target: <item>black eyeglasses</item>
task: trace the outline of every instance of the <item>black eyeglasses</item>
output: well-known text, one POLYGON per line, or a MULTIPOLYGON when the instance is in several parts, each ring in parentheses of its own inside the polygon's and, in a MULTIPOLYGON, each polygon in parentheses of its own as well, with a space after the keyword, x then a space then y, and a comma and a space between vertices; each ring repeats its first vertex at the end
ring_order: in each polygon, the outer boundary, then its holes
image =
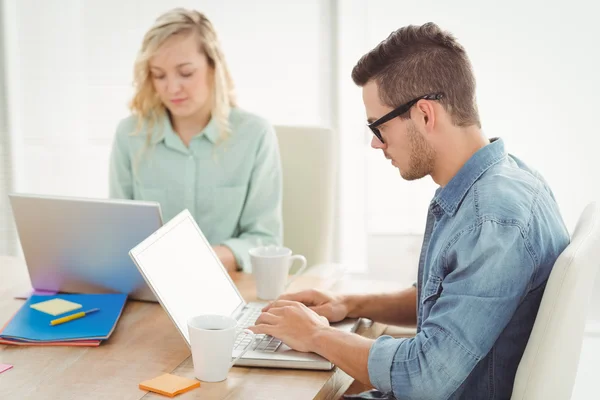
POLYGON ((396 108, 387 114, 383 116, 375 121, 367 125, 371 130, 376 137, 382 142, 380 143, 385 143, 379 130, 377 127, 405 113, 420 100, 439 100, 443 98, 444 94, 442 93, 436 93, 434 94, 428 94, 414 99, 396 108))

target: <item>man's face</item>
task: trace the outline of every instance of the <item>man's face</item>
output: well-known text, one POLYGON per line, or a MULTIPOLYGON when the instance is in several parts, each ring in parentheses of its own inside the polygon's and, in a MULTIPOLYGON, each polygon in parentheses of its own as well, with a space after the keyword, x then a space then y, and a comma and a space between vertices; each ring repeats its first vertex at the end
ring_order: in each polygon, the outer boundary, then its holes
MULTIPOLYGON (((385 143, 384 144, 374 135, 370 145, 375 149, 381 149, 387 159, 391 160, 392 165, 399 169, 400 175, 406 180, 416 180, 430 174, 434 164, 435 152, 433 148, 427 141, 425 137, 417 128, 411 119, 403 119, 398 117, 378 126, 385 143)), ((390 112, 393 108, 381 103, 377 83, 372 79, 363 88, 363 98, 369 123, 373 122, 390 112)))

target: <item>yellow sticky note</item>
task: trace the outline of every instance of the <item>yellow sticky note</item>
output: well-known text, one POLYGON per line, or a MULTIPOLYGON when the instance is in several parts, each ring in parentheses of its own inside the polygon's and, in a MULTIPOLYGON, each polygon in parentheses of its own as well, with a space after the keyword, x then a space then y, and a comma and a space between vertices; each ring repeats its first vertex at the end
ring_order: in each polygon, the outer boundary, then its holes
POLYGON ((58 298, 53 299, 49 300, 30 305, 30 307, 39 311, 55 316, 75 310, 76 310, 82 307, 82 305, 77 303, 58 298))
POLYGON ((200 387, 200 381, 189 379, 170 374, 165 374, 153 379, 145 381, 139 384, 140 389, 149 391, 164 395, 169 397, 173 397, 177 395, 199 387, 200 387))

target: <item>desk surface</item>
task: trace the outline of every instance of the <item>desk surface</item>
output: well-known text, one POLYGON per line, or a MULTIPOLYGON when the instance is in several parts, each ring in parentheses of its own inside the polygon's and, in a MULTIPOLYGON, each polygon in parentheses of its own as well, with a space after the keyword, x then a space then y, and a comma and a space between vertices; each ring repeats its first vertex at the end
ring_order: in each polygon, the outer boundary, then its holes
MULTIPOLYGON (((123 314, 111 338, 96 348, 56 347, 28 347, 0 345, 0 363, 13 364, 14 368, 0 375, 0 394, 6 399, 138 399, 165 398, 139 389, 138 383, 167 372, 193 379, 193 368, 188 347, 161 307, 155 303, 131 301, 127 303, 123 314)), ((176 397, 182 399, 287 399, 338 399, 354 380, 338 368, 328 371, 312 371, 234 367, 223 383, 202 383, 200 388, 176 397)), ((333 264, 312 268, 294 282, 291 290, 314 288, 359 292, 394 289, 398 286, 389 283, 346 279, 338 265, 333 264)), ((23 300, 15 300, 14 296, 28 284, 28 276, 23 260, 0 256, 0 325, 8 320, 22 305, 23 300)), ((248 302, 256 299, 252 276, 237 273, 232 276, 241 293, 248 302)), ((384 325, 362 323, 358 333, 368 337, 377 337, 386 329, 384 325)))

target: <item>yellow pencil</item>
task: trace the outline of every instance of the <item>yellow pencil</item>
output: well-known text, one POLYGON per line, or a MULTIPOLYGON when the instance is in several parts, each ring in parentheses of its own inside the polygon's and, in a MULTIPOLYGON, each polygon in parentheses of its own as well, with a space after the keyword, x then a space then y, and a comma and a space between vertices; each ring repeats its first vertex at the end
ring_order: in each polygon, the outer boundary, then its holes
POLYGON ((60 324, 77 319, 81 318, 89 314, 94 312, 99 311, 99 308, 95 308, 87 311, 84 311, 73 314, 63 317, 57 319, 51 320, 50 325, 52 326, 60 324))

